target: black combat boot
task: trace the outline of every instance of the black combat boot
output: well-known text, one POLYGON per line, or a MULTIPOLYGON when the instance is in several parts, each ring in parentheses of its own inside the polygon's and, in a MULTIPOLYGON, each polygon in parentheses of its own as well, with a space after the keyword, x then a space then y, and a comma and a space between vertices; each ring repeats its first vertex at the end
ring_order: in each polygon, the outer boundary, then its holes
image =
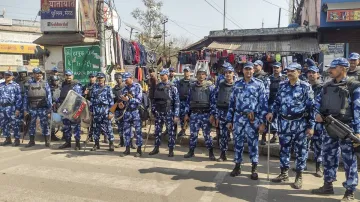
POLYGON ((346 190, 346 191, 342 200, 340 201, 344 202, 355 201, 354 192, 350 190, 346 190))
POLYGON ((320 178, 323 177, 323 171, 321 166, 321 162, 316 162, 316 171, 315 176, 320 178))
POLYGON ((108 144, 109 143, 108 138, 108 136, 106 135, 104 135, 104 139, 103 143, 108 144))
POLYGON ((112 152, 114 151, 114 146, 113 141, 110 141, 109 144, 109 151, 112 152))
POLYGON ((60 149, 71 148, 71 139, 67 140, 66 141, 66 142, 58 148, 60 149))
POLYGON ((14 142, 13 146, 16 147, 20 145, 20 139, 16 138, 14 142))
POLYGON ((137 149, 137 154, 136 152, 135 157, 141 157, 142 156, 142 152, 141 147, 140 145, 137 149))
POLYGON ((274 133, 272 138, 270 139, 270 143, 276 143, 277 139, 277 137, 276 133, 274 133))
POLYGON ((302 187, 302 172, 298 171, 296 174, 295 183, 294 181, 293 187, 296 189, 301 189, 302 187))
POLYGON ((168 157, 174 157, 174 149, 172 146, 170 149, 169 147, 169 152, 168 157))
POLYGON ((324 182, 324 185, 321 187, 320 188, 311 190, 312 195, 313 194, 320 195, 327 195, 334 194, 334 191, 332 182, 324 182))
POLYGON ((119 146, 122 147, 124 147, 124 137, 122 135, 120 138, 120 142, 119 146))
POLYGON ((263 133, 262 138, 260 144, 261 145, 266 145, 266 132, 265 135, 263 133))
POLYGON ((222 151, 220 156, 217 160, 218 162, 222 162, 227 160, 226 153, 225 151, 222 151))
POLYGON ((159 153, 159 147, 157 146, 155 146, 153 150, 148 154, 151 155, 155 155, 159 153))
POLYGON ((194 153, 194 149, 189 149, 189 152, 183 156, 185 157, 183 158, 191 158, 195 156, 194 153))
POLYGON ((35 136, 30 136, 30 140, 26 146, 24 147, 28 148, 34 146, 35 146, 35 136))
POLYGON ((75 147, 75 149, 76 151, 81 150, 80 140, 76 140, 75 147))
POLYGON ((277 177, 271 180, 273 182, 278 183, 282 182, 289 181, 288 170, 290 169, 286 168, 281 168, 281 174, 277 177))
POLYGON ((232 172, 230 174, 231 177, 235 177, 241 174, 241 164, 240 163, 236 163, 234 168, 232 172))
POLYGON ((251 174, 250 178, 253 180, 258 180, 257 165, 258 164, 253 163, 252 165, 251 174))
POLYGON ((45 147, 50 147, 50 142, 49 139, 50 141, 50 136, 45 136, 45 147))
POLYGON ((216 161, 216 160, 215 156, 213 152, 213 148, 212 148, 210 149, 209 150, 209 159, 212 161, 216 161))
POLYGON ((130 155, 130 148, 131 147, 127 146, 124 152, 121 154, 119 155, 122 157, 129 155, 130 155))
POLYGON ((136 149, 135 145, 133 143, 133 138, 131 138, 130 141, 131 149, 136 149))
POLYGON ((1 142, 1 146, 4 146, 12 144, 11 137, 6 137, 5 141, 2 143, 1 142))
POLYGON ((101 148, 100 147, 99 140, 95 140, 95 143, 93 147, 90 151, 98 151, 96 150, 101 148))

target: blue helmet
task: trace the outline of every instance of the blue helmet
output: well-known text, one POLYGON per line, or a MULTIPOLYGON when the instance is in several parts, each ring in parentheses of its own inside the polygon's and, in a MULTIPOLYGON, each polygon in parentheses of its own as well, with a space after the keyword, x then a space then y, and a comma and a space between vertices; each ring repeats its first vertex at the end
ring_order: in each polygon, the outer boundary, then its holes
POLYGON ((358 60, 360 57, 360 55, 359 54, 354 52, 355 53, 352 53, 350 54, 348 59, 351 60, 358 60))
POLYGON ((132 77, 132 74, 128 72, 126 72, 122 75, 122 79, 125 80, 132 77))
POLYGON ((66 70, 64 74, 69 76, 73 75, 73 72, 70 70, 66 70))
POLYGON ((165 68, 161 70, 159 74, 162 75, 169 75, 169 70, 165 68))
POLYGON ((337 58, 333 60, 330 64, 331 65, 327 65, 331 68, 336 68, 338 66, 342 66, 346 68, 350 67, 350 65, 347 59, 340 57, 342 58, 337 58))

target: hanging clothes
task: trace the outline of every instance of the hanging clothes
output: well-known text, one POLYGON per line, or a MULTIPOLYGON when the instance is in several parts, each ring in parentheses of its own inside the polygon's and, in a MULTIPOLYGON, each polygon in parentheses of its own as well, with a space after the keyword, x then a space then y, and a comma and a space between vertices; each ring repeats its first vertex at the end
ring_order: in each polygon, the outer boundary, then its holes
POLYGON ((138 42, 133 41, 133 42, 130 43, 132 44, 135 51, 134 57, 133 64, 139 64, 140 62, 140 49, 137 43, 138 42))

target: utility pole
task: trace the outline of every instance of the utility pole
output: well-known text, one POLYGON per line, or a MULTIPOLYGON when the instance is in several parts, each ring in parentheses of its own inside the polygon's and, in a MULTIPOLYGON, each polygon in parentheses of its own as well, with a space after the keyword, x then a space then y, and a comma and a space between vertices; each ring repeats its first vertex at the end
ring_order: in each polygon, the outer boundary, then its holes
POLYGON ((264 19, 262 19, 262 28, 264 28, 264 19))
POLYGON ((164 43, 163 47, 164 45, 164 57, 166 54, 166 39, 165 41, 166 37, 166 23, 168 22, 168 18, 166 18, 162 21, 163 27, 163 31, 164 43))
POLYGON ((226 0, 224 0, 224 7, 223 20, 223 30, 225 30, 226 26, 226 0))
POLYGON ((100 54, 100 69, 102 73, 106 73, 106 69, 105 56, 106 52, 105 45, 106 44, 105 37, 105 33, 104 16, 104 0, 100 0, 100 9, 99 15, 100 15, 98 19, 99 19, 99 36, 100 54))
POLYGON ((281 16, 281 8, 279 8, 279 13, 278 24, 278 28, 280 28, 280 24, 281 16))

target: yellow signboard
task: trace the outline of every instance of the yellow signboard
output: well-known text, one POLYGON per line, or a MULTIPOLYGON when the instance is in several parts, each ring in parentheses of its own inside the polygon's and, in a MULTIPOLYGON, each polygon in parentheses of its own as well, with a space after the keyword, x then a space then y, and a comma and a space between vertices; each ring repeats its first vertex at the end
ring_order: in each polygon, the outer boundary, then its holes
POLYGON ((10 53, 27 54, 35 54, 36 45, 35 44, 33 45, 14 44, 13 44, 0 44, 0 53, 10 53))
POLYGON ((30 59, 30 65, 33 66, 39 66, 40 61, 38 60, 40 59, 30 59))

